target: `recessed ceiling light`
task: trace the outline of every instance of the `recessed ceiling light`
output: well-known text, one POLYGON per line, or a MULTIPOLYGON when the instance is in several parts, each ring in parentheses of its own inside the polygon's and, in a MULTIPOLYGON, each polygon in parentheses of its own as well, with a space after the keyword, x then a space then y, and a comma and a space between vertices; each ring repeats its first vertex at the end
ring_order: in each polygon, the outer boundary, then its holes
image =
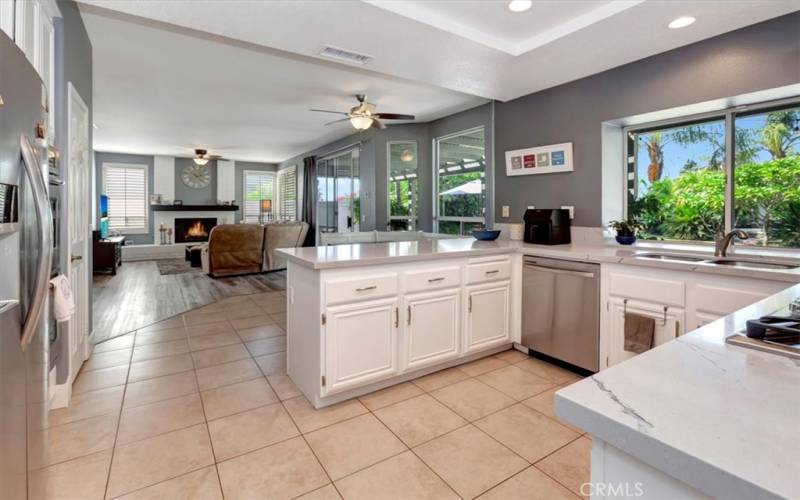
POLYGON ((532 7, 532 0, 511 0, 508 5, 509 10, 516 13, 522 12, 526 11, 532 7))
POLYGON ((695 22, 696 18, 689 16, 682 16, 675 19, 668 24, 669 29, 678 29, 682 28, 687 27, 695 22))

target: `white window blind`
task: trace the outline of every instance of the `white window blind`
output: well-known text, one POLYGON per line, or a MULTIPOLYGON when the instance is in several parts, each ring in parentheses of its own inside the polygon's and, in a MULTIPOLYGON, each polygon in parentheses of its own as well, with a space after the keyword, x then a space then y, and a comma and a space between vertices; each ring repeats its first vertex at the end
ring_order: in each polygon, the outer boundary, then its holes
POLYGON ((282 220, 291 220, 293 221, 297 219, 297 189, 296 166, 293 166, 279 171, 278 178, 279 199, 278 218, 282 220))
POLYGON ((103 164, 103 192, 108 198, 108 208, 109 228, 118 230, 123 233, 146 233, 148 229, 147 172, 147 167, 143 165, 113 164, 103 164))
MULTIPOLYGON (((261 214, 260 207, 260 203, 262 199, 270 199, 273 203, 276 201, 274 195, 274 173, 270 172, 254 171, 243 171, 244 190, 243 203, 243 218, 246 223, 259 223, 261 214)), ((273 215, 277 207, 273 206, 273 215)))

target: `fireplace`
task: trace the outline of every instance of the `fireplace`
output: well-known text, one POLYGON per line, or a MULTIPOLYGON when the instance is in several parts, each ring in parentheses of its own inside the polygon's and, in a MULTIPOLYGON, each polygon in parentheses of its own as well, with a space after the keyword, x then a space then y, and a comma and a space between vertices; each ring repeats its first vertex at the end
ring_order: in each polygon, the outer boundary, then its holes
POLYGON ((217 218, 175 218, 175 243, 200 242, 207 241, 212 228, 217 225, 217 218))

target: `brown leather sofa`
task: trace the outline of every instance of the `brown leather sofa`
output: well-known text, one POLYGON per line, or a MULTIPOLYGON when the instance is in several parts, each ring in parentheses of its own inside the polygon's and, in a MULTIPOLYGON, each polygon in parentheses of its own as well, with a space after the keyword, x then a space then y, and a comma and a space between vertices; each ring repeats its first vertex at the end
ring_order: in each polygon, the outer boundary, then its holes
POLYGON ((226 224, 215 226, 210 233, 208 242, 202 251, 202 262, 204 272, 214 277, 219 277, 262 272, 264 255, 263 248, 263 226, 256 224, 226 224))
POLYGON ((213 277, 222 277, 271 271, 286 268, 285 259, 279 257, 274 250, 280 248, 301 246, 309 227, 306 222, 291 222, 287 223, 272 223, 267 225, 251 224, 232 224, 215 226, 210 233, 208 242, 202 247, 201 256, 203 271, 213 277))
POLYGON ((309 228, 309 224, 305 222, 279 222, 264 225, 264 252, 263 271, 269 271, 286 268, 286 259, 279 254, 275 252, 275 249, 284 248, 298 247, 302 246, 309 228))

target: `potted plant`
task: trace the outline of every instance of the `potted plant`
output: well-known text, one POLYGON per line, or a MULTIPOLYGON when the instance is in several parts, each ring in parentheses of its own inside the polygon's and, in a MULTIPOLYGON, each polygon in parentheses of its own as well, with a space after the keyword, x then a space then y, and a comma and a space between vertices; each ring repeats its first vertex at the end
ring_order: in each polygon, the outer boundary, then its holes
POLYGON ((638 220, 632 219, 624 219, 622 220, 614 220, 609 223, 610 227, 615 230, 616 234, 615 238, 618 243, 624 245, 632 245, 636 240, 636 235, 643 226, 638 220))

